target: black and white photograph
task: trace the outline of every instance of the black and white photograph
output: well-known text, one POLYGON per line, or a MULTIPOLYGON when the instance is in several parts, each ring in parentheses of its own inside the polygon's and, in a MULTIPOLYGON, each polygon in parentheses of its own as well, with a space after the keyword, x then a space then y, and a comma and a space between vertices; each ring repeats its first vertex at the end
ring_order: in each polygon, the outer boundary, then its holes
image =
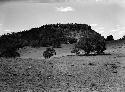
POLYGON ((125 92, 125 0, 0 0, 0 92, 125 92))

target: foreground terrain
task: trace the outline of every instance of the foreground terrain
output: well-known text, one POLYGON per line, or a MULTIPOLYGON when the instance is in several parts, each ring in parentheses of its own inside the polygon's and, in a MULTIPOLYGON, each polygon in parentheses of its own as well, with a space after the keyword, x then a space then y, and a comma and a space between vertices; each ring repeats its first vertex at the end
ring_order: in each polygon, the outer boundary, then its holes
POLYGON ((16 59, 1 59, 0 62, 1 67, 0 70, 0 92, 95 92, 93 91, 102 92, 125 92, 125 67, 124 63, 125 57, 111 56, 106 55, 108 56, 87 56, 89 57, 83 56, 68 56, 59 58, 57 57, 45 61, 45 60, 25 59, 18 58, 16 59))
POLYGON ((21 56, 20 58, 14 58, 16 59, 11 58, 9 59, 1 58, 0 61, 0 92, 125 92, 125 61, 124 46, 120 47, 121 48, 116 47, 114 48, 110 46, 108 47, 107 51, 104 52, 107 53, 111 53, 111 55, 107 55, 87 56, 77 56, 73 55, 70 53, 72 46, 73 45, 63 45, 63 48, 60 48, 56 49, 57 53, 57 55, 51 58, 46 60, 42 58, 42 52, 46 49, 44 48, 24 48, 20 50, 21 56))

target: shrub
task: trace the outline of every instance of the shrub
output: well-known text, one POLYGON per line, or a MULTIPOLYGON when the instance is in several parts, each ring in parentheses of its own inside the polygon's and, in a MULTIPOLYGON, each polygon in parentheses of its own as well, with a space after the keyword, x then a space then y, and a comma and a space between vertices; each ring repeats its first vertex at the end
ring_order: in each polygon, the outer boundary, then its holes
POLYGON ((43 52, 43 55, 45 59, 49 58, 54 55, 56 55, 56 51, 52 48, 46 48, 46 51, 43 52))

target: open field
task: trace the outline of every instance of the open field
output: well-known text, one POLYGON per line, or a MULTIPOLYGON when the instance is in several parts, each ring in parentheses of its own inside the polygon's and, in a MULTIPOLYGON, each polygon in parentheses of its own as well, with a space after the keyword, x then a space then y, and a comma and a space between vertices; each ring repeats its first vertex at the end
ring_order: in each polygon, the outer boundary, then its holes
MULTIPOLYGON (((39 59, 44 59, 43 54, 43 53, 46 49, 46 47, 35 48, 27 47, 22 48, 24 49, 19 50, 20 55, 21 53, 21 58, 26 58, 39 59)), ((58 57, 65 56, 70 54, 71 56, 71 51, 74 45, 72 44, 62 44, 62 48, 55 48, 57 55, 53 56, 56 57, 58 57)))
POLYGON ((125 92, 125 60, 124 47, 117 48, 113 48, 109 47, 106 52, 107 53, 111 52, 111 55, 107 55, 87 56, 75 56, 70 54, 70 50, 72 47, 72 45, 68 46, 69 45, 65 45, 61 48, 56 49, 58 55, 47 60, 43 59, 41 55, 45 48, 40 48, 34 49, 36 48, 30 48, 22 50, 22 52, 20 51, 22 54, 21 58, 9 59, 1 58, 0 61, 0 92, 125 92))

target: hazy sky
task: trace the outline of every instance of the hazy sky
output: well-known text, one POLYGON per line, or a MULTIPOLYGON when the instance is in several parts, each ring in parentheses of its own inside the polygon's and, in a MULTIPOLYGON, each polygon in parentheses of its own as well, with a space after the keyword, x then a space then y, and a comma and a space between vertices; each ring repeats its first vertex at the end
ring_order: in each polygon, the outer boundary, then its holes
POLYGON ((124 34, 125 36, 125 0, 0 0, 0 34, 4 34, 4 33, 20 31, 32 28, 33 27, 37 27, 41 26, 45 24, 58 23, 83 23, 91 25, 94 30, 100 33, 104 36, 110 35, 112 34, 113 35, 115 39, 121 38, 124 34))

